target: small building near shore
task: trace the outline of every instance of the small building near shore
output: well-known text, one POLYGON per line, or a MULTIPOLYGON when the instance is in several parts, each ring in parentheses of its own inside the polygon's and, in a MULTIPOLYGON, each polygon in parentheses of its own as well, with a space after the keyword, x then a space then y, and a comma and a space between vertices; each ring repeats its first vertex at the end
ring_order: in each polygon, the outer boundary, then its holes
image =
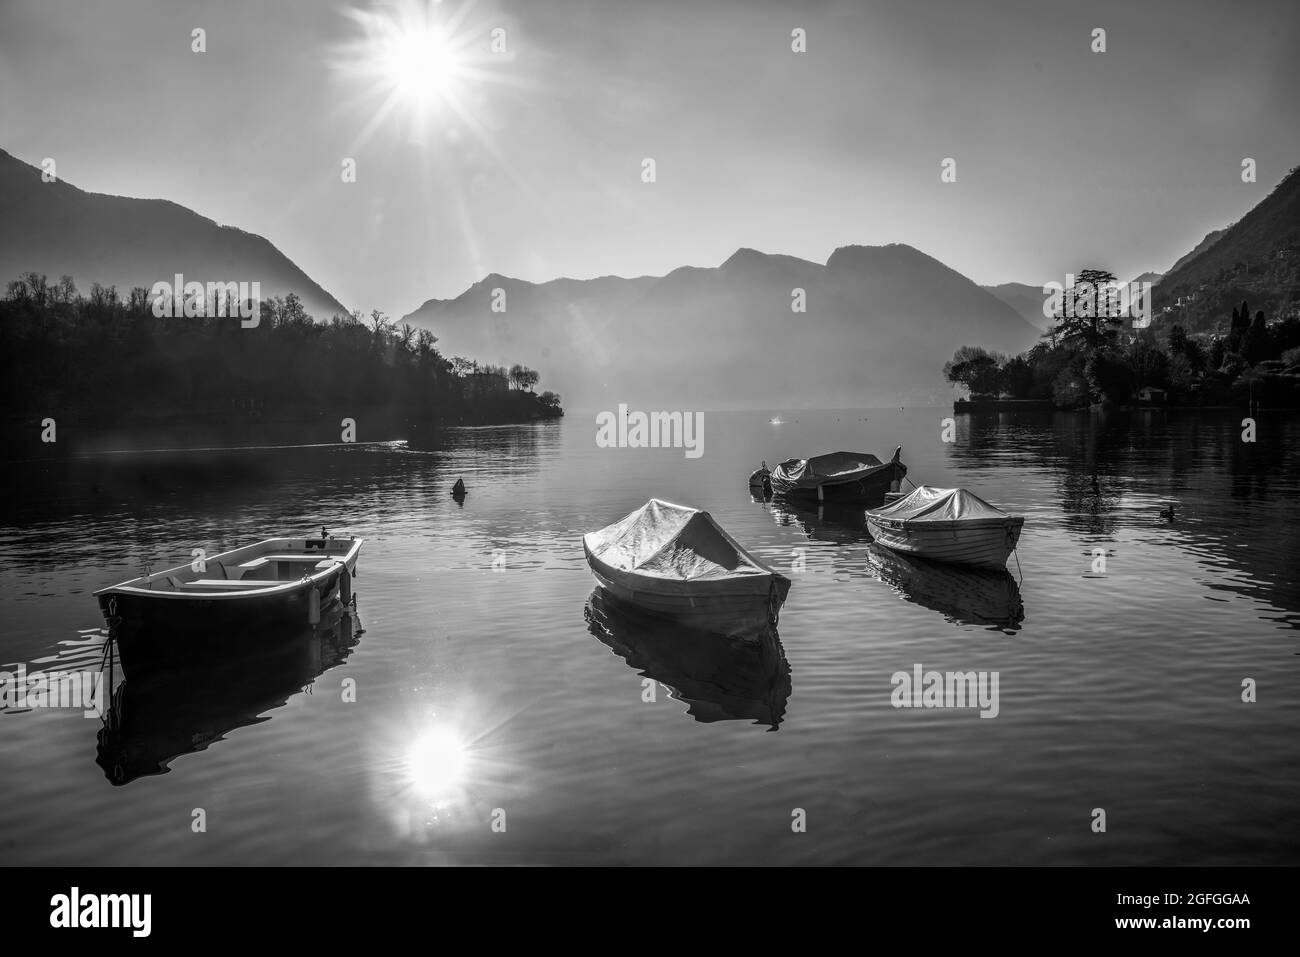
POLYGON ((1138 391, 1136 397, 1139 402, 1153 404, 1164 404, 1167 400, 1167 391, 1157 387, 1147 386, 1138 391))

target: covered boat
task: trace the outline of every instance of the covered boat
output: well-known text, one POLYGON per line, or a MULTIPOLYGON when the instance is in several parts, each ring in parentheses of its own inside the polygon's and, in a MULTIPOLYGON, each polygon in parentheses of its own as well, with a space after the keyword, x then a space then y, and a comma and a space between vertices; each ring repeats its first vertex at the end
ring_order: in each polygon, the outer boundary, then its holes
POLYGON ((138 672, 189 664, 198 656, 236 650, 256 635, 264 636, 278 626, 317 625, 323 611, 337 601, 349 602, 362 538, 336 538, 324 535, 320 538, 274 538, 142 576, 94 593, 119 649, 124 672, 129 676, 138 672))
POLYGON ((894 550, 934 560, 989 567, 1002 568, 1017 544, 1024 522, 1023 517, 1009 515, 965 489, 920 486, 911 493, 882 508, 870 509, 866 512, 867 525, 876 543, 894 550))
POLYGON ((802 503, 828 503, 874 506, 882 504, 886 493, 898 488, 908 469, 900 462, 901 446, 896 449, 891 460, 883 463, 875 456, 868 453, 839 451, 804 459, 789 459, 778 464, 771 472, 770 481, 774 497, 802 503))
POLYGON ((633 604, 644 611, 680 620, 697 627, 726 634, 740 633, 756 626, 775 624, 791 582, 748 553, 704 511, 655 499, 610 526, 583 536, 584 554, 596 578, 616 599, 633 604))

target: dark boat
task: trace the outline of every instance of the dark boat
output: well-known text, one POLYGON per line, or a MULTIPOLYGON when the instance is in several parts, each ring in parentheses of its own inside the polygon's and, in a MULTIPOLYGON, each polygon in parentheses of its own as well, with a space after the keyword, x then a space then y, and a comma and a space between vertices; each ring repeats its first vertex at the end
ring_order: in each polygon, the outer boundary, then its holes
POLYGON ((330 605, 349 601, 362 539, 325 536, 318 538, 275 538, 133 579, 94 593, 118 648, 125 675, 185 664, 206 655, 241 653, 261 647, 264 638, 260 629, 286 625, 315 625, 330 605))
POLYGON ((768 628, 741 638, 686 627, 652 616, 619 600, 599 586, 590 597, 583 611, 590 632, 638 673, 670 688, 675 698, 684 702, 691 717, 702 723, 743 719, 776 731, 784 717, 792 689, 790 668, 775 629, 768 628))
POLYGON ((874 507, 884 503, 886 493, 897 490, 908 470, 900 461, 901 445, 890 460, 882 463, 876 456, 866 453, 840 451, 805 459, 789 459, 778 464, 771 472, 770 481, 774 498, 801 504, 825 503, 874 507))

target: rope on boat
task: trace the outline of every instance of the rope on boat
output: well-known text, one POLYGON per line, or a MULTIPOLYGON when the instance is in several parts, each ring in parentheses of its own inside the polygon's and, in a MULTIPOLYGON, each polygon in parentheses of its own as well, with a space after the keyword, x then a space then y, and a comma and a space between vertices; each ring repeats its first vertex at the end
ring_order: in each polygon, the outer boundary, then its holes
POLYGON ((101 655, 101 661, 100 670, 102 673, 110 659, 111 650, 114 642, 114 636, 111 630, 104 643, 101 655))
POLYGON ((769 581, 769 591, 767 603, 768 619, 769 625, 773 627, 777 625, 779 618, 780 603, 778 597, 778 589, 776 576, 774 574, 769 581))
MULTIPOLYGON (((101 657, 100 672, 104 672, 107 664, 109 702, 101 714, 101 718, 106 728, 113 730, 115 723, 112 695, 115 682, 114 669, 115 659, 114 652, 118 629, 121 623, 121 618, 117 613, 117 596, 110 596, 107 605, 106 623, 108 627, 101 657)), ((118 782, 122 780, 121 764, 117 764, 115 770, 118 782)))
POLYGON ((117 636, 117 630, 121 623, 121 618, 117 614, 117 601, 116 596, 110 596, 107 605, 107 613, 105 617, 107 626, 107 634, 101 657, 101 672, 106 661, 111 661, 110 652, 117 636))

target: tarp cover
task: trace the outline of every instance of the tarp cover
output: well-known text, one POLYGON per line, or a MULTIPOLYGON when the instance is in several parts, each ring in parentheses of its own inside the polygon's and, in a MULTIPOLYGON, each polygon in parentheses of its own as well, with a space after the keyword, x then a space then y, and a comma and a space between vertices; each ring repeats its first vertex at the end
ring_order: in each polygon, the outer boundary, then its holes
POLYGON ((885 465, 873 454, 840 451, 804 459, 791 459, 778 464, 773 472, 773 477, 802 487, 808 487, 856 480, 885 465))
POLYGON ((601 561, 618 570, 679 581, 706 581, 754 575, 770 575, 770 571, 750 556, 723 531, 706 512, 651 498, 647 504, 614 524, 584 537, 588 550, 601 561))
POLYGON ((924 485, 916 488, 913 492, 889 505, 868 511, 872 517, 910 522, 965 522, 987 520, 1006 520, 1009 516, 1005 512, 986 502, 967 490, 959 488, 938 488, 924 485))

